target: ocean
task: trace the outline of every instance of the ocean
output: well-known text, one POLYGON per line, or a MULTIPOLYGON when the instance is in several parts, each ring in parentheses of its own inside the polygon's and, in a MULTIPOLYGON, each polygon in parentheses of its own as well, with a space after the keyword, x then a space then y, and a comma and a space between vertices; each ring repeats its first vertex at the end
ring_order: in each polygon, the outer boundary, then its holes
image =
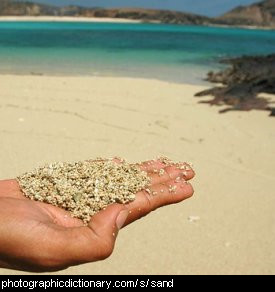
POLYGON ((0 22, 0 74, 32 74, 114 76, 141 77, 176 82, 181 82, 195 84, 203 84, 203 79, 209 70, 216 70, 222 67, 218 61, 223 58, 243 55, 266 54, 275 53, 275 31, 269 30, 259 30, 231 28, 173 25, 157 24, 66 22, 0 22))

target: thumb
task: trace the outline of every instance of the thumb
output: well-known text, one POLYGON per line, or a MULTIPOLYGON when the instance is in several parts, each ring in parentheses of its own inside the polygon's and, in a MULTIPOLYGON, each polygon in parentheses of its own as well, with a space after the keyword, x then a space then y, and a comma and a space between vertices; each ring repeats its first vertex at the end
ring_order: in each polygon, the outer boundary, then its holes
POLYGON ((83 263, 91 262, 108 258, 112 253, 115 245, 115 241, 119 230, 124 225, 129 213, 125 206, 120 204, 114 204, 99 212, 93 216, 88 226, 89 227, 84 227, 70 228, 63 232, 63 238, 64 244, 61 246, 63 247, 59 254, 68 265, 73 265, 83 263))
POLYGON ((103 240, 108 240, 114 241, 118 233, 118 232, 123 226, 129 214, 129 212, 127 208, 123 205, 117 204, 113 204, 108 207, 104 210, 100 211, 100 212, 93 216, 88 226, 97 236, 103 240))
POLYGON ((99 259, 104 259, 109 257, 112 253, 115 245, 115 241, 119 231, 123 226, 129 214, 129 212, 124 205, 115 204, 108 207, 104 210, 100 212, 93 216, 88 226, 91 230, 96 236, 98 240, 98 244, 97 249, 99 259))

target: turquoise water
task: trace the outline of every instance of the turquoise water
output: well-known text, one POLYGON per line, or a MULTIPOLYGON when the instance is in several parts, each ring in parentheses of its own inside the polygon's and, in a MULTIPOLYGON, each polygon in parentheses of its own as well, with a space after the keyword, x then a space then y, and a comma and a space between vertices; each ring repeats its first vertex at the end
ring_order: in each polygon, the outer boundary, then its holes
POLYGON ((219 68, 218 60, 225 57, 244 55, 275 53, 275 31, 251 30, 232 28, 169 25, 157 24, 131 24, 109 23, 74 23, 63 22, 59 23, 43 22, 0 22, 0 73, 35 74, 78 75, 121 76, 152 78, 178 82, 200 83, 207 71, 219 68))

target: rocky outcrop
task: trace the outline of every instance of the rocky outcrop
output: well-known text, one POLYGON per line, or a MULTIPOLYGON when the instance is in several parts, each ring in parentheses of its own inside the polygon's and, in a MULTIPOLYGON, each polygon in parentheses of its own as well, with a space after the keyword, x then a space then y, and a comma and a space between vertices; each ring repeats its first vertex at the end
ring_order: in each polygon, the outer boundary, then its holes
POLYGON ((275 54, 262 57, 254 56, 244 57, 226 60, 222 61, 222 63, 229 64, 231 67, 217 73, 212 72, 208 73, 207 81, 218 83, 224 85, 205 90, 195 95, 199 97, 211 95, 215 97, 211 100, 201 102, 213 105, 228 105, 229 107, 220 111, 222 113, 233 110, 250 110, 254 109, 271 111, 271 116, 275 116, 275 108, 271 106, 273 104, 267 99, 258 97, 258 94, 263 93, 275 94, 275 54))
POLYGON ((238 26, 243 25, 247 25, 267 27, 271 27, 275 28, 275 0, 267 0, 248 6, 240 6, 227 13, 220 17, 216 19, 217 23, 231 25, 236 25, 238 26))

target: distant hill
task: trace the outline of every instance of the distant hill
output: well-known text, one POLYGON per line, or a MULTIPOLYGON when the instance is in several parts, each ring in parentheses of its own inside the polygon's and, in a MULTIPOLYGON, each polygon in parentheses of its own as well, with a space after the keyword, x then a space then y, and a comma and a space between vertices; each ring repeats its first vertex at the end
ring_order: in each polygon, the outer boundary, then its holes
POLYGON ((120 18, 133 19, 148 22, 157 21, 162 23, 181 24, 206 25, 217 24, 239 26, 247 25, 258 26, 271 27, 275 28, 275 0, 267 0, 248 6, 240 6, 220 17, 216 18, 211 18, 194 14, 174 11, 162 10, 154 10, 138 8, 124 8, 114 9, 92 8, 88 8, 76 6, 72 6, 58 7, 30 2, 21 2, 9 0, 0 0, 0 15, 19 16, 68 16, 97 17, 120 18))
POLYGON ((249 6, 240 6, 227 13, 217 19, 222 23, 230 25, 251 25, 267 27, 275 27, 275 0, 264 0, 266 1, 259 2, 249 6))
POLYGON ((95 17, 125 18, 147 21, 159 21, 165 23, 200 24, 208 23, 210 19, 208 17, 200 16, 188 13, 170 11, 160 10, 155 10, 132 8, 111 9, 89 8, 75 6, 57 7, 29 2, 20 2, 8 0, 0 0, 0 15, 19 16, 37 16, 41 15, 54 16, 72 16, 95 17))
POLYGON ((5 16, 5 15, 12 16, 22 16, 24 15, 29 16, 50 15, 59 15, 59 8, 47 5, 38 4, 30 2, 19 2, 8 0, 0 0, 0 15, 5 16))
POLYGON ((186 24, 199 24, 197 25, 207 24, 210 22, 210 18, 193 14, 173 11, 163 10, 155 10, 131 8, 122 8, 120 9, 103 9, 85 10, 81 12, 82 17, 83 16, 108 17, 115 18, 124 18, 137 20, 148 21, 148 22, 153 21, 158 21, 163 23, 186 24))
POLYGON ((19 2, 7 0, 0 0, 0 15, 19 16, 37 16, 41 15, 58 16, 72 16, 95 17, 125 18, 146 21, 159 21, 164 23, 199 24, 209 23, 210 18, 187 13, 161 10, 153 10, 133 8, 110 9, 92 8, 88 8, 75 6, 57 7, 33 3, 31 2, 19 2))

